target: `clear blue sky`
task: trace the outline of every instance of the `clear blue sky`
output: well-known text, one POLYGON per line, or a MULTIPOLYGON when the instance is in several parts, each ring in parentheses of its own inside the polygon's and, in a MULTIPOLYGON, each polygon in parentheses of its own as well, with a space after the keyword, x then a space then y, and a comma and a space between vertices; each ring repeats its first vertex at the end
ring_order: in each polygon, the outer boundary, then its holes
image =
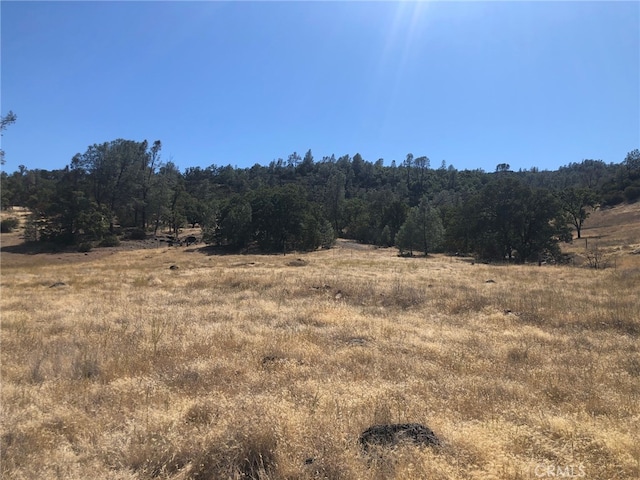
POLYGON ((360 153, 366 161, 402 162, 408 153, 428 156, 434 169, 444 160, 459 169, 493 169, 501 162, 516 168, 552 169, 588 158, 620 163, 629 151, 640 147, 640 2, 213 2, 1 2, 1 108, 3 116, 11 109, 19 120, 4 132, 5 171, 14 172, 21 163, 29 168, 63 169, 76 153, 84 153, 89 145, 117 139, 163 141, 162 158, 185 167, 217 165, 250 166, 311 149, 317 162, 324 156, 360 153))

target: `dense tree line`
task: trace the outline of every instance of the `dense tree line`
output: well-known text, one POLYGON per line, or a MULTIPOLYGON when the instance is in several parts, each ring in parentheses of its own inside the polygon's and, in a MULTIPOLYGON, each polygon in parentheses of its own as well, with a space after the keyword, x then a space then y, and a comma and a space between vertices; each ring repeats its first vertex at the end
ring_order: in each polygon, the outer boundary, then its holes
POLYGON ((201 226, 205 242, 237 251, 254 246, 264 251, 312 250, 332 243, 337 236, 382 246, 397 246, 401 254, 439 252, 443 251, 471 253, 485 259, 513 259, 521 262, 559 254, 558 242, 570 240, 572 227, 580 237, 582 225, 592 208, 640 199, 640 151, 632 150, 620 164, 607 164, 598 160, 586 160, 551 171, 528 170, 513 172, 507 163, 498 165, 495 172, 456 169, 444 163, 433 169, 428 157, 408 154, 404 161, 385 166, 383 160, 367 161, 360 155, 315 159, 310 151, 248 168, 226 166, 192 167, 180 172, 174 163, 161 160, 161 144, 120 139, 88 147, 84 153, 75 155, 68 166, 61 170, 30 170, 23 166, 10 175, 2 172, 2 209, 12 205, 26 206, 33 212, 27 232, 27 238, 71 244, 89 241, 101 242, 124 234, 138 238, 169 230, 176 236, 184 226, 201 226))

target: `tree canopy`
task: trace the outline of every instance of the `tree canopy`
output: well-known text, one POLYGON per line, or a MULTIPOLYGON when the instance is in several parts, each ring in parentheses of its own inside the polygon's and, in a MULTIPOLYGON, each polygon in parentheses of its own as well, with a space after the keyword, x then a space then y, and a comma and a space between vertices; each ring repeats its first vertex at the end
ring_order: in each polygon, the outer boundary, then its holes
MULTIPOLYGON (((17 116, 11 110, 4 116, 0 116, 0 137, 3 131, 10 125, 16 122, 17 116)), ((0 149, 0 165, 5 165, 5 153, 3 149, 0 149)))
MULTIPOLYGON (((2 171, 2 209, 12 205, 27 206, 33 213, 30 238, 71 244, 92 241, 134 230, 144 236, 164 229, 176 235, 186 226, 201 226, 205 242, 239 251, 254 246, 264 251, 285 252, 330 246, 337 236, 382 246, 396 246, 401 253, 462 252, 493 260, 533 261, 541 255, 557 255, 559 242, 571 239, 570 227, 579 235, 591 208, 640 199, 640 151, 632 150, 620 164, 607 164, 598 160, 586 160, 551 171, 528 170, 512 171, 507 163, 499 164, 494 173, 481 170, 458 170, 444 162, 434 170, 428 157, 408 154, 403 162, 385 166, 383 160, 367 161, 360 154, 324 157, 316 161, 310 149, 302 156, 294 152, 286 158, 247 168, 226 166, 192 167, 181 172, 173 162, 161 159, 162 142, 153 142, 119 139, 89 146, 84 153, 77 153, 64 169, 48 171, 21 167, 10 175, 2 171)), ((13 117, 3 117, 3 129, 13 117)))

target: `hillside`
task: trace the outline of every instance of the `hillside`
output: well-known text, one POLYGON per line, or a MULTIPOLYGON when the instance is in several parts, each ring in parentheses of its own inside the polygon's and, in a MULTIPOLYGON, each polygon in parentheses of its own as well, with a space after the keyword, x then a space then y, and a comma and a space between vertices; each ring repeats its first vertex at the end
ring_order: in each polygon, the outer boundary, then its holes
POLYGON ((637 203, 620 205, 613 208, 600 209, 592 213, 590 217, 585 223, 585 227, 582 237, 595 240, 604 247, 611 248, 617 248, 622 251, 634 250, 640 247, 640 202, 637 203))
MULTIPOLYGON (((565 475, 625 480, 639 477, 640 353, 640 256, 629 253, 637 248, 637 205, 598 212, 589 219, 583 235, 617 258, 610 268, 598 270, 568 265, 488 265, 458 257, 400 258, 395 248, 376 248, 341 239, 334 249, 291 255, 214 255, 199 246, 145 249, 107 248, 84 253, 27 255, 7 252, 4 242, 18 236, 3 236, 1 288, 2 478, 204 479, 217 478, 306 479, 529 479, 565 475), (431 427, 442 444, 436 447, 361 448, 357 439, 371 424, 418 423, 431 427)), ((570 246, 580 256, 581 244, 570 246)))
POLYGON ((585 223, 580 240, 574 239, 573 244, 563 244, 563 251, 576 255, 576 264, 583 264, 586 260, 586 254, 588 250, 598 249, 607 260, 610 266, 632 264, 632 257, 640 255, 640 201, 632 204, 621 205, 611 208, 599 209, 592 213, 585 223))

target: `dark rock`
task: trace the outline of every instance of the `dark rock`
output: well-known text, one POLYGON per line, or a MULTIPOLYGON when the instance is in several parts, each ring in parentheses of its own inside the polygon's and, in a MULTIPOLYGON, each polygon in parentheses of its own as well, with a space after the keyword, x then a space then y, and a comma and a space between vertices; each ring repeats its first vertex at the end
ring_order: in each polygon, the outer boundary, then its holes
POLYGON ((176 265, 172 265, 168 268, 171 270, 177 270, 180 268, 176 265))
POLYGON ((186 246, 190 246, 192 244, 196 244, 198 241, 196 237, 194 236, 189 236, 184 239, 184 244, 185 242, 186 246))
POLYGON ((50 288, 56 288, 66 286, 67 284, 63 282, 55 282, 54 284, 50 285, 49 289, 50 288))
POLYGON ((442 444, 432 430, 423 425, 415 423, 408 424, 390 424, 376 425, 369 428, 362 433, 359 439, 360 443, 365 450, 371 445, 375 445, 391 447, 395 446, 402 442, 409 442, 418 445, 438 446, 442 444))
POLYGON ((275 363, 285 362, 287 360, 283 357, 274 355, 268 355, 263 357, 261 362, 263 366, 266 365, 270 364, 275 363))
POLYGON ((283 367, 290 366, 300 366, 305 365, 303 361, 298 359, 282 356, 277 354, 273 355, 267 355, 262 358, 261 362, 263 370, 269 371, 273 371, 283 367))
POLYGON ((487 280, 486 279, 485 283, 496 283, 495 280, 491 279, 487 280))
POLYGON ((268 371, 272 371, 277 368, 282 367, 290 363, 292 360, 288 358, 282 356, 276 355, 268 355, 263 357, 261 362, 262 364, 262 368, 268 371))

